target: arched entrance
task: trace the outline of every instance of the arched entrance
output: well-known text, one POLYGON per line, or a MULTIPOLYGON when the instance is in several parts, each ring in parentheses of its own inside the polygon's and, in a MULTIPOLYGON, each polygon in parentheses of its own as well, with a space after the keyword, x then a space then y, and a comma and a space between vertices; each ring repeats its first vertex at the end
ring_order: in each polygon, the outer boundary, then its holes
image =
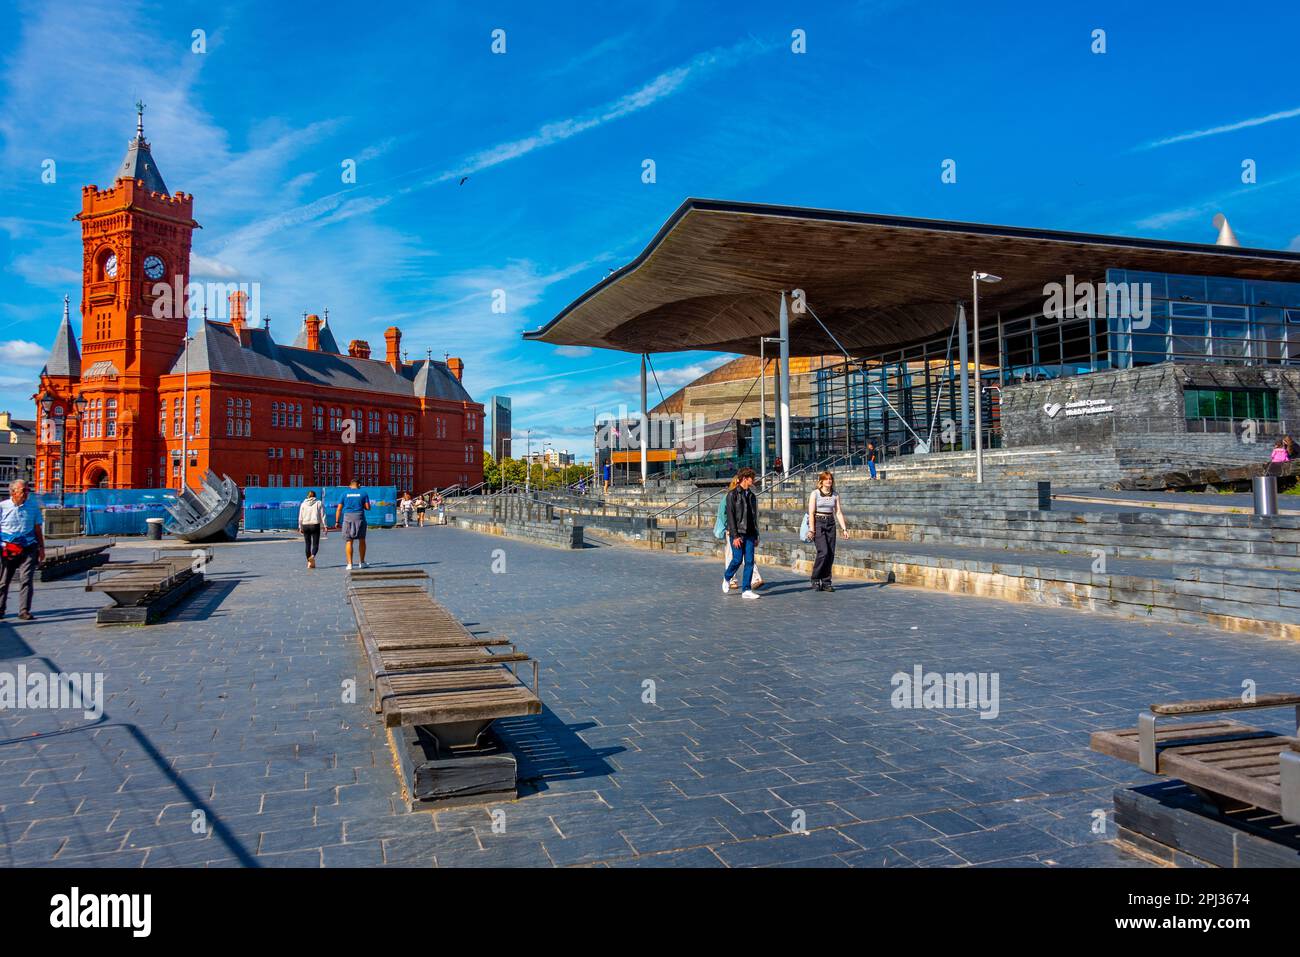
POLYGON ((109 476, 107 471, 102 465, 96 464, 89 465, 83 474, 83 488, 87 489, 96 488, 105 488, 109 486, 109 476))

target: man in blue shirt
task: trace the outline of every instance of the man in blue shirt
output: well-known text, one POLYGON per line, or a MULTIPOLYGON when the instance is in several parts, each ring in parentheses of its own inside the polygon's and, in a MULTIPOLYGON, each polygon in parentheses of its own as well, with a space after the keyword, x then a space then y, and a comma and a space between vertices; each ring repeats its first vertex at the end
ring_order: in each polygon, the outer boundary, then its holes
POLYGON ((22 480, 15 480, 9 485, 10 498, 0 503, 0 550, 2 554, 2 569, 0 573, 0 619, 4 616, 11 581, 17 574, 20 592, 20 610, 18 618, 25 621, 32 620, 31 608, 34 573, 39 562, 43 561, 45 556, 41 511, 37 504, 29 499, 27 484, 22 480))
POLYGON ((366 530, 367 526, 365 512, 372 507, 367 494, 361 491, 357 480, 353 478, 347 491, 336 508, 336 526, 341 525, 345 540, 345 550, 348 570, 353 569, 353 541, 359 542, 359 566, 366 569, 366 530))

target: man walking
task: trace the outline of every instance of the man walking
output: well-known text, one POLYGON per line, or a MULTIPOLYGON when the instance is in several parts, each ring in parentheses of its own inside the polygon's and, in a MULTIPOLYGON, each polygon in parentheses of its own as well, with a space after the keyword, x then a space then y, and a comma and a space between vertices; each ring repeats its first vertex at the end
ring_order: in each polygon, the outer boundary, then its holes
POLYGON ((2 553, 2 565, 0 569, 0 618, 4 617, 11 582, 17 574, 20 593, 18 619, 25 621, 32 620, 31 608, 34 576, 37 566, 45 558, 45 546, 42 527, 43 521, 39 506, 29 499, 27 484, 22 480, 15 480, 9 485, 10 498, 0 503, 0 549, 2 553))
POLYGON ((347 491, 336 508, 336 526, 341 526, 345 541, 346 566, 349 571, 353 568, 353 543, 358 542, 358 560, 360 568, 366 568, 366 534, 367 526, 365 512, 372 508, 367 494, 361 491, 357 480, 353 478, 347 491))
POLYGON ((727 534, 732 547, 732 559, 724 572, 722 588, 724 594, 730 594, 730 582, 743 562, 742 587, 742 599, 759 599, 761 595, 752 589, 756 545, 758 538, 757 498, 752 489, 755 479, 755 471, 749 467, 743 467, 737 474, 737 485, 727 494, 726 505, 727 534))

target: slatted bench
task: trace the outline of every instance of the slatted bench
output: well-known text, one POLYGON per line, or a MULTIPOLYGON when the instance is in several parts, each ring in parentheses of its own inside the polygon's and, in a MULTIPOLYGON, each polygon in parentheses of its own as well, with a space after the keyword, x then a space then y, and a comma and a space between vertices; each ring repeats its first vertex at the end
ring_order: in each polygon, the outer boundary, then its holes
POLYGON ((1261 694, 1248 702, 1235 698, 1214 699, 1151 705, 1149 712, 1139 714, 1137 728, 1094 732, 1089 743, 1092 750, 1136 764, 1149 773, 1177 777, 1221 810, 1252 806, 1280 815, 1284 821, 1300 825, 1300 694, 1261 694), (1297 733, 1293 736, 1281 735, 1233 720, 1222 719, 1160 725, 1160 718, 1199 716, 1275 707, 1295 707, 1297 733))
POLYGON ((155 551, 152 560, 147 562, 107 562, 88 573, 85 590, 104 593, 113 601, 113 605, 100 609, 95 622, 100 625, 135 624, 153 624, 167 610, 204 584, 205 578, 201 568, 212 560, 212 549, 204 549, 198 554, 155 551))
POLYGON ((537 663, 504 638, 476 636, 432 597, 432 580, 424 571, 408 569, 366 569, 352 572, 347 593, 357 624, 359 638, 373 677, 373 710, 381 716, 413 807, 445 807, 515 798, 517 769, 514 757, 483 741, 483 734, 496 719, 541 713, 537 663), (532 660, 533 687, 525 686, 514 669, 532 660))
POLYGON ((386 728, 416 725, 427 727, 443 749, 473 747, 495 719, 541 713, 541 702, 537 696, 538 668, 533 660, 533 688, 530 692, 512 669, 531 660, 505 638, 476 636, 430 595, 429 576, 423 571, 386 570, 381 574, 353 574, 347 593, 358 625, 358 633, 374 679, 373 711, 382 715, 386 728))
POLYGON ((106 542, 87 542, 63 544, 47 543, 45 560, 39 564, 39 580, 43 582, 52 581, 88 570, 109 561, 108 553, 115 543, 112 539, 106 542))

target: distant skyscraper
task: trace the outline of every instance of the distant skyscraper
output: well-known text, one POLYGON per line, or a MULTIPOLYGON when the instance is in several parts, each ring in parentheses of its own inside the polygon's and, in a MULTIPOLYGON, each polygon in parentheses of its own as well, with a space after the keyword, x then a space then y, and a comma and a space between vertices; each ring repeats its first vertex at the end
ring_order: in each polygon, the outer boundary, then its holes
POLYGON ((511 401, 510 397, 493 395, 489 402, 491 454, 496 462, 511 457, 511 430, 512 426, 511 401))

